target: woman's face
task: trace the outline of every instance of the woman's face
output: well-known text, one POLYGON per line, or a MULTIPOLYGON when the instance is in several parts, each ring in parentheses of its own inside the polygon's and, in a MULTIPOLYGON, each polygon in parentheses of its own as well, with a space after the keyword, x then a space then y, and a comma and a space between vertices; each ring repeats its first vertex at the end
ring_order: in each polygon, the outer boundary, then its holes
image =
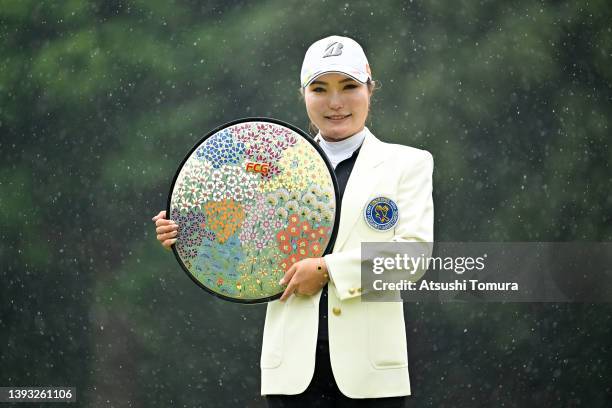
POLYGON ((304 95, 307 112, 310 119, 319 130, 326 141, 339 141, 350 137, 364 128, 369 109, 370 93, 368 86, 342 74, 330 73, 319 77, 304 89, 304 95))

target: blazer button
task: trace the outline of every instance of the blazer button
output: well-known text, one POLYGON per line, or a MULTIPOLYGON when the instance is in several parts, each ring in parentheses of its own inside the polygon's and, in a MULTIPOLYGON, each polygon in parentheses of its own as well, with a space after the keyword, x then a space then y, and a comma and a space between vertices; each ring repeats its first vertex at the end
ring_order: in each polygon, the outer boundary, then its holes
POLYGON ((337 307, 334 307, 332 310, 333 314, 337 316, 339 316, 341 313, 341 309, 337 307))
POLYGON ((350 295, 353 295, 355 292, 355 288, 350 288, 348 291, 350 295))

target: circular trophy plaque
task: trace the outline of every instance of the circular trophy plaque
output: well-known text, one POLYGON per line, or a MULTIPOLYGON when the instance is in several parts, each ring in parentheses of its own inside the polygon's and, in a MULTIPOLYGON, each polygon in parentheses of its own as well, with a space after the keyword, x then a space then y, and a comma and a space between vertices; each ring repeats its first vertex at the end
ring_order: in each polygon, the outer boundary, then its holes
POLYGON ((194 282, 212 294, 227 300, 243 303, 261 303, 279 298, 284 290, 279 281, 292 264, 301 259, 322 256, 331 250, 339 218, 337 206, 338 190, 333 170, 319 146, 301 130, 291 125, 269 118, 247 118, 228 123, 214 130, 200 140, 185 157, 173 180, 168 200, 167 214, 179 225, 177 241, 173 246, 174 254, 184 270, 194 282))

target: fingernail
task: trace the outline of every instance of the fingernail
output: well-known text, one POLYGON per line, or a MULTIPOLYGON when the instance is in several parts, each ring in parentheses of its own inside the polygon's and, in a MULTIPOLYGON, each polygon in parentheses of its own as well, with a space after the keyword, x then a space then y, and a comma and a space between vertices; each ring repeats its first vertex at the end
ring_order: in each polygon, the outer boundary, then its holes
POLYGON ((285 281, 284 283, 284 279, 281 279, 279 282, 280 285, 284 285, 285 281))

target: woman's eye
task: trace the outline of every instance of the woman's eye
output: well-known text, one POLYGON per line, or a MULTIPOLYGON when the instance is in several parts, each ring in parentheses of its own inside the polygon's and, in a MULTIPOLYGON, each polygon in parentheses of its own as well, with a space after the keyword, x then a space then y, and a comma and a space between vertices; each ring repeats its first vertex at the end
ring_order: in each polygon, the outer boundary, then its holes
POLYGON ((313 88, 312 91, 315 92, 324 92, 325 90, 324 88, 320 87, 315 87, 317 88, 313 88))
POLYGON ((347 85, 346 85, 344 89, 353 89, 357 88, 357 85, 353 84, 349 84, 347 85))

